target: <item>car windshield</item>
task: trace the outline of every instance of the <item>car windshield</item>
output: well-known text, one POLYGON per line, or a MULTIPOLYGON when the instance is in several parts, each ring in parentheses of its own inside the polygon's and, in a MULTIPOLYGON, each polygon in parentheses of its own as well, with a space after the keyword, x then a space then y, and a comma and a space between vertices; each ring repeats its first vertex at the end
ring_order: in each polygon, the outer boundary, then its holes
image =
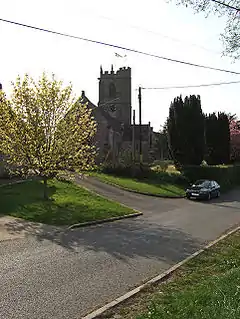
POLYGON ((210 185, 210 181, 204 180, 200 180, 196 181, 193 185, 195 186, 208 188, 210 185))

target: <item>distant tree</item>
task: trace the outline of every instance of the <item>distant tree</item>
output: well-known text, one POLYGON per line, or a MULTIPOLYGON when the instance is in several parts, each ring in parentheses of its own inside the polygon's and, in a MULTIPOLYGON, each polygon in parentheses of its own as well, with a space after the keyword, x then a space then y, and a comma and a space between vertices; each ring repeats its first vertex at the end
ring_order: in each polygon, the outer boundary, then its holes
POLYGON ((184 143, 182 143, 183 139, 184 125, 183 126, 184 118, 184 110, 182 97, 181 96, 179 97, 175 97, 173 103, 172 101, 170 107, 169 112, 169 116, 167 121, 168 137, 169 146, 170 154, 171 158, 173 159, 176 166, 176 167, 180 167, 181 165, 185 163, 185 152, 184 143))
POLYGON ((153 145, 155 152, 158 156, 157 157, 161 159, 161 160, 170 158, 169 157, 168 139, 167 128, 167 123, 165 123, 161 128, 158 133, 154 133, 155 137, 153 145))
POLYGON ((223 112, 219 112, 218 115, 218 119, 220 128, 219 137, 221 148, 221 159, 223 163, 228 164, 230 161, 230 129, 228 116, 227 114, 223 112))
POLYGON ((229 119, 229 124, 231 124, 231 122, 237 122, 238 120, 237 119, 237 115, 236 114, 228 113, 227 112, 228 121, 229 119))
POLYGON ((240 59, 240 0, 228 0, 230 1, 221 0, 217 2, 208 0, 174 0, 178 5, 182 4, 186 6, 191 6, 195 12, 206 12, 207 16, 211 13, 218 15, 220 17, 226 17, 226 24, 224 32, 221 35, 221 39, 223 43, 224 47, 223 55, 228 55, 236 59, 240 59), (234 8, 227 7, 229 6, 234 8))
POLYGON ((186 165, 201 165, 204 155, 205 142, 204 137, 204 116, 201 107, 201 103, 200 96, 190 95, 192 96, 186 97, 183 101, 181 96, 174 99, 170 106, 169 113, 167 128, 168 127, 169 146, 171 155, 174 161, 177 166, 186 165))
POLYGON ((216 113, 214 113, 206 115, 205 126, 206 149, 206 153, 205 158, 208 164, 212 165, 213 164, 219 164, 219 160, 218 147, 217 148, 218 143, 217 139, 218 125, 218 121, 216 113))
POLYGON ((210 114, 206 116, 205 126, 206 148, 206 157, 207 163, 211 165, 222 164, 228 164, 230 160, 230 135, 229 118, 227 114, 223 112, 219 112, 218 114, 214 113, 210 114))
POLYGON ((59 174, 59 172, 67 170, 83 170, 94 164, 95 152, 95 148, 92 142, 92 139, 96 131, 96 125, 87 106, 75 101, 72 95, 72 86, 63 87, 62 82, 57 81, 53 76, 49 80, 44 73, 37 83, 26 75, 22 80, 18 77, 15 84, 13 82, 13 90, 11 99, 7 99, 6 95, 0 91, 0 151, 5 155, 10 166, 14 166, 16 173, 24 175, 34 174, 42 178, 44 182, 44 197, 47 198, 47 180, 59 174))
POLYGON ((231 120, 229 124, 230 130, 230 157, 231 161, 240 161, 240 124, 236 116, 235 116, 233 120, 231 120))

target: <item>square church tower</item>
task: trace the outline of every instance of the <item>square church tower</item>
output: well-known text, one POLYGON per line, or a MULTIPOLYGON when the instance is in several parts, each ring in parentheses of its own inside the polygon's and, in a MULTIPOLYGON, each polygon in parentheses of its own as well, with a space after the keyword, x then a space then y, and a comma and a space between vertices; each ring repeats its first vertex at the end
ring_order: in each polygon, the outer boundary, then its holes
POLYGON ((115 72, 112 65, 110 72, 106 71, 104 73, 101 66, 100 72, 99 85, 99 101, 98 106, 103 108, 110 116, 116 119, 120 122, 124 123, 124 125, 131 125, 131 69, 129 66, 128 68, 124 67, 115 72))

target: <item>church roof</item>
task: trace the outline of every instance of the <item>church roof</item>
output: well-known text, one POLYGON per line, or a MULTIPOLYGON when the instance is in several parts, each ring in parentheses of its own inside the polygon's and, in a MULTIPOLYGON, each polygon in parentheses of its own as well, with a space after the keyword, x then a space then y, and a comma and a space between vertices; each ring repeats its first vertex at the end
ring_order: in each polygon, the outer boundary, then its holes
POLYGON ((87 104, 89 108, 94 109, 97 107, 97 106, 92 103, 86 96, 84 91, 82 91, 82 94, 80 98, 78 99, 82 102, 80 103, 87 104))
POLYGON ((89 108, 93 110, 93 116, 94 114, 97 119, 98 115, 99 115, 105 118, 105 119, 112 128, 116 131, 120 132, 122 127, 122 123, 115 118, 114 118, 100 106, 97 106, 92 103, 86 96, 84 91, 82 91, 82 94, 79 100, 83 103, 88 105, 89 108))

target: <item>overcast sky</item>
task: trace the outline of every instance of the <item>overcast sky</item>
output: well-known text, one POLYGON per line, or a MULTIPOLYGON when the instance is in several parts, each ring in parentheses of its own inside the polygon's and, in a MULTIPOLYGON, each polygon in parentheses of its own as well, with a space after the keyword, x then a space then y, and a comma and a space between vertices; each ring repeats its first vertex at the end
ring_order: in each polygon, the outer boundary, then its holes
MULTIPOLYGON (((225 19, 210 15, 206 20, 204 14, 194 14, 191 8, 187 8, 160 0, 138 1, 90 0, 86 1, 78 0, 20 0, 0 0, 0 18, 16 21, 96 40, 110 43, 173 58, 220 68, 230 69, 240 73, 240 61, 233 64, 231 58, 221 57, 222 44, 219 37, 224 28, 225 19)), ((1 49, 0 54, 0 81, 8 94, 10 90, 10 81, 15 80, 16 76, 27 73, 37 78, 43 71, 55 73, 58 79, 73 83, 75 95, 80 95, 83 89, 93 103, 98 103, 98 82, 99 70, 101 63, 104 70, 109 70, 112 63, 116 69, 122 66, 130 66, 132 70, 132 106, 137 110, 137 86, 154 87, 188 85, 240 80, 240 76, 209 70, 205 70, 144 56, 78 40, 64 38, 0 22, 1 49), (122 55, 128 54, 126 59, 115 58, 115 52, 122 55)), ((201 94, 203 112, 211 112, 220 110, 240 114, 239 96, 240 84, 215 87, 167 90, 143 90, 143 122, 151 122, 156 131, 163 124, 168 114, 169 106, 174 97, 178 95, 201 94)))

